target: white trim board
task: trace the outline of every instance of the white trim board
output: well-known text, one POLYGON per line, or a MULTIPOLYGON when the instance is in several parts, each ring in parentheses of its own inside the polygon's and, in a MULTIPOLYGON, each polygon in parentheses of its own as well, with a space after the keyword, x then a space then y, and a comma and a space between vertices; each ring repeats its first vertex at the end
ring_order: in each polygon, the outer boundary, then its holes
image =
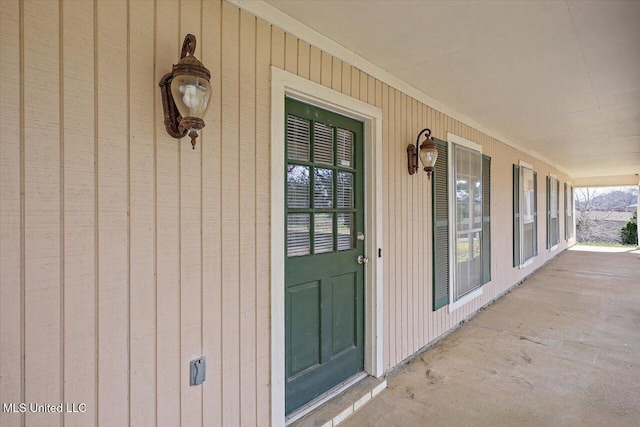
POLYGON ((529 163, 526 162, 522 160, 519 160, 519 166, 524 167, 533 171, 533 166, 529 163))
POLYGON ((456 144, 476 151, 483 153, 482 145, 476 143, 452 133, 447 132, 447 142, 456 144))
POLYGON ((263 0, 224 0, 279 27, 288 33, 299 38, 344 62, 357 68, 426 105, 431 107, 446 115, 488 135, 503 143, 546 163, 567 175, 572 176, 555 163, 535 152, 511 141, 499 133, 489 129, 472 119, 443 104, 400 78, 390 73, 359 55, 292 17, 286 14, 263 0))
POLYGON ((285 426, 285 292, 284 288, 285 278, 285 210, 285 177, 283 172, 285 168, 285 97, 291 97, 309 104, 347 116, 363 122, 364 126, 365 193, 365 254, 371 261, 365 265, 365 328, 364 335, 365 371, 376 378, 383 375, 383 261, 376 255, 383 244, 382 211, 382 113, 381 109, 275 67, 271 68, 271 268, 271 426, 285 426))
POLYGON ((524 269, 533 264, 534 260, 536 257, 536 255, 534 255, 523 263, 518 266, 519 269, 524 269))
POLYGON ((456 301, 449 304, 449 314, 455 311, 463 306, 479 297, 483 295, 483 286, 481 285, 480 287, 466 295, 460 298, 456 301))

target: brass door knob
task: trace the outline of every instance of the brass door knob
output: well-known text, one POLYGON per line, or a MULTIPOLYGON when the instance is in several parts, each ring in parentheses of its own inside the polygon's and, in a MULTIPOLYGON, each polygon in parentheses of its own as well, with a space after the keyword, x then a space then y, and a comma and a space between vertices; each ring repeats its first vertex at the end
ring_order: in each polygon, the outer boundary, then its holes
POLYGON ((357 258, 358 265, 359 264, 366 264, 370 261, 369 260, 368 258, 363 256, 364 255, 359 255, 357 258))

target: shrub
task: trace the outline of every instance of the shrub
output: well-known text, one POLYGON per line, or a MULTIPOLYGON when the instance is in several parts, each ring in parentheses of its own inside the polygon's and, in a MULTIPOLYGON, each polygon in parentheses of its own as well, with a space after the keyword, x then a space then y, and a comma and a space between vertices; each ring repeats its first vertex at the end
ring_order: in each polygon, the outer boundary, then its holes
POLYGON ((623 244, 638 244, 637 216, 637 210, 633 215, 631 219, 625 226, 621 228, 621 236, 623 244))

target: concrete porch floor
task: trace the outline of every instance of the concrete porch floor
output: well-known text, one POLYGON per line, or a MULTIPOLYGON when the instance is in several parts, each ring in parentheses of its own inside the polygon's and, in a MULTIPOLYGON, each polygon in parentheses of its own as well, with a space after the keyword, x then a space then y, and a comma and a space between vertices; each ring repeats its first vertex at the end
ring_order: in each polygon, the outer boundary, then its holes
POLYGON ((640 251, 614 249, 604 252, 588 247, 574 247, 545 266, 523 283, 437 344, 388 376, 388 388, 341 425, 346 426, 562 426, 640 426, 640 251))

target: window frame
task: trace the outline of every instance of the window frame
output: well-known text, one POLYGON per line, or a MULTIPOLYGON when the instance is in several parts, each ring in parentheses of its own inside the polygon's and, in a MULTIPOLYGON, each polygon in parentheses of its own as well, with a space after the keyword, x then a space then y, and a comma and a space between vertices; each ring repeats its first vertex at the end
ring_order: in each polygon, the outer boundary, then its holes
POLYGON ((574 189, 573 185, 567 180, 564 187, 565 191, 564 199, 565 197, 565 241, 571 241, 575 236, 575 210, 574 189))
POLYGON ((560 196, 561 189, 560 185, 560 181, 557 175, 549 173, 547 177, 547 192, 546 196, 548 205, 547 208, 547 247, 550 253, 558 249, 561 238, 560 237, 560 222, 561 214, 560 203, 562 199, 560 196), (551 227, 551 220, 556 219, 554 227, 557 239, 557 242, 552 242, 551 227), (555 203, 555 210, 552 212, 552 208, 555 203), (552 199, 555 191, 555 200, 552 199), (555 189, 552 188, 555 182, 555 189))
MULTIPOLYGON (((519 264, 513 266, 520 269, 524 269, 533 263, 538 254, 538 214, 537 209, 538 205, 537 200, 538 196, 537 185, 537 173, 531 164, 520 159, 518 163, 518 206, 519 212, 517 230, 518 228, 518 260, 519 264), (525 215, 524 208, 525 204, 524 179, 524 168, 531 171, 533 183, 533 197, 532 216, 533 220, 525 224, 533 224, 533 248, 531 257, 523 261, 524 253, 524 237, 525 215)), ((516 227, 514 225, 514 232, 516 227)))
MULTIPOLYGON (((454 311, 479 297, 483 294, 483 285, 485 284, 481 273, 480 282, 477 288, 458 298, 458 285, 455 272, 457 268, 456 259, 457 241, 456 236, 457 232, 456 227, 456 199, 454 196, 456 193, 455 170, 455 149, 454 144, 477 152, 480 157, 480 161, 481 197, 483 185, 482 180, 483 178, 482 145, 476 143, 451 133, 447 133, 448 168, 447 185, 450 196, 448 202, 449 244, 449 300, 448 309, 450 313, 454 311)), ((480 247, 480 263, 482 267, 483 250, 481 242, 480 247)), ((484 230, 481 225, 480 237, 482 243, 484 230)))

